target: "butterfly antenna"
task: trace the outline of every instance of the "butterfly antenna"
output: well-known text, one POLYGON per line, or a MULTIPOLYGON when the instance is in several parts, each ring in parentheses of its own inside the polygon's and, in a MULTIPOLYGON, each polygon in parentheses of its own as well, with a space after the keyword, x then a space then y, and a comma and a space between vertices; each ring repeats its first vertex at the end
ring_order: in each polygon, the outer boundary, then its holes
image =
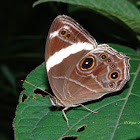
POLYGON ((46 93, 50 96, 53 97, 49 92, 42 89, 29 82, 25 80, 20 80, 23 82, 29 83, 28 84, 33 86, 33 87, 37 88, 46 93))

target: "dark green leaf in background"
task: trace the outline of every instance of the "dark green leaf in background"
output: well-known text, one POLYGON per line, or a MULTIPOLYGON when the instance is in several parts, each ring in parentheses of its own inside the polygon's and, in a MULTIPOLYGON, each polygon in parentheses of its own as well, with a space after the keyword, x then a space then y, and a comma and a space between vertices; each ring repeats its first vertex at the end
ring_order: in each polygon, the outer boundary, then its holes
POLYGON ((137 34, 139 39, 140 29, 140 11, 132 4, 129 1, 125 0, 79 0, 81 1, 77 0, 39 0, 35 2, 33 6, 35 6, 42 3, 49 2, 61 2, 65 3, 70 4, 81 6, 92 10, 97 12, 113 20, 122 22, 137 34))
MULTIPOLYGON (((139 111, 140 103, 140 89, 139 85, 140 77, 140 54, 132 49, 119 45, 114 44, 110 44, 110 46, 119 51, 124 53, 130 57, 130 63, 131 67, 130 72, 130 80, 124 87, 121 91, 114 93, 109 94, 101 99, 85 104, 89 108, 95 111, 98 111, 98 113, 92 113, 82 107, 72 108, 66 112, 66 114, 69 120, 70 129, 68 131, 66 123, 61 110, 54 110, 52 106, 49 101, 48 97, 43 97, 39 95, 34 96, 35 87, 32 86, 26 83, 22 84, 25 90, 23 90, 20 96, 15 118, 13 124, 15 133, 15 137, 19 140, 56 140, 61 137, 68 136, 77 136, 77 139, 81 140, 98 139, 104 139, 106 140, 111 139, 115 140, 122 139, 124 140, 140 138, 140 109, 139 111), (88 126, 82 131, 77 133, 77 129, 84 125, 88 126)), ((46 72, 45 68, 45 64, 43 63, 29 74, 26 79, 29 82, 43 89, 48 89, 48 84, 46 72)))

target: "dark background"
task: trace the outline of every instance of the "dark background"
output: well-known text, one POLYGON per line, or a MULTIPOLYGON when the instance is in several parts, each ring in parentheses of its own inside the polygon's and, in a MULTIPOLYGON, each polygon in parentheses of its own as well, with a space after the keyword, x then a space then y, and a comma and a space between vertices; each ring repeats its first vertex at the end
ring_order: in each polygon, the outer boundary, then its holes
POLYGON ((123 45, 136 49, 140 46, 140 42, 136 39, 136 34, 133 32, 125 25, 118 20, 112 21, 103 16, 88 9, 76 6, 64 4, 65 3, 47 3, 41 4, 33 8, 32 5, 36 0, 8 0, 4 1, 0 4, 1 13, 1 34, 0 39, 1 37, 0 54, 0 92, 1 90, 0 97, 0 140, 7 140, 14 139, 14 134, 12 126, 12 123, 15 116, 16 107, 18 103, 18 99, 21 91, 22 91, 22 84, 21 79, 25 79, 30 72, 44 61, 44 54, 46 38, 48 33, 49 28, 53 20, 57 15, 61 14, 65 14, 70 16, 80 23, 83 27, 89 31, 91 35, 95 37, 98 43, 115 43, 123 45))

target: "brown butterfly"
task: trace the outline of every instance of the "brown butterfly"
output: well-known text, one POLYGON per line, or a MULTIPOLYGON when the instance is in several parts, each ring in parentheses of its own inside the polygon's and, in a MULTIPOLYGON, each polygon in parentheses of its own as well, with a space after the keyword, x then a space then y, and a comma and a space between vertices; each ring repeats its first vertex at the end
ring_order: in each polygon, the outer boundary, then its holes
POLYGON ((45 60, 46 68, 50 85, 54 94, 54 96, 51 95, 50 98, 52 105, 64 107, 63 112, 65 118, 67 122, 67 126, 69 127, 68 120, 66 116, 64 111, 71 107, 75 107, 80 105, 87 108, 80 103, 82 103, 100 98, 106 94, 120 90, 125 84, 129 79, 129 57, 125 56, 125 54, 117 52, 117 51, 110 47, 106 44, 98 45, 93 37, 75 21, 71 18, 64 15, 60 15, 55 18, 51 26, 48 36, 46 44, 45 56, 45 60))

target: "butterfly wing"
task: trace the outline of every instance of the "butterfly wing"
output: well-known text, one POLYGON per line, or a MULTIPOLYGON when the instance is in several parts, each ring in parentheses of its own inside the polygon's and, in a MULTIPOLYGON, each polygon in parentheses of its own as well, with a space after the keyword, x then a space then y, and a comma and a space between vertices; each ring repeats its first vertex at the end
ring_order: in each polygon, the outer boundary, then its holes
POLYGON ((74 68, 78 62, 81 57, 85 55, 95 48, 97 48, 97 44, 95 40, 92 36, 90 36, 88 32, 84 29, 76 22, 68 16, 63 15, 56 17, 56 18, 53 22, 50 29, 47 40, 46 44, 45 57, 46 66, 49 82, 52 89, 55 95, 58 99, 58 100, 63 101, 62 105, 66 106, 65 105, 65 102, 67 93, 65 91, 65 86, 67 82, 68 77, 70 76, 71 72, 74 68))
POLYGON ((100 98, 101 97, 106 94, 120 90, 129 79, 129 58, 123 54, 118 52, 112 48, 105 44, 101 45, 100 45, 95 49, 91 51, 83 57, 80 60, 72 71, 67 81, 65 90, 67 102, 68 105, 78 104, 81 103, 100 98))
POLYGON ((54 54, 59 51, 72 45, 72 44, 83 43, 91 44, 93 49, 97 47, 97 44, 94 38, 80 25, 74 20, 73 19, 69 17, 64 15, 60 15, 55 18, 50 28, 50 29, 47 40, 46 45, 45 59, 47 59, 54 54))

